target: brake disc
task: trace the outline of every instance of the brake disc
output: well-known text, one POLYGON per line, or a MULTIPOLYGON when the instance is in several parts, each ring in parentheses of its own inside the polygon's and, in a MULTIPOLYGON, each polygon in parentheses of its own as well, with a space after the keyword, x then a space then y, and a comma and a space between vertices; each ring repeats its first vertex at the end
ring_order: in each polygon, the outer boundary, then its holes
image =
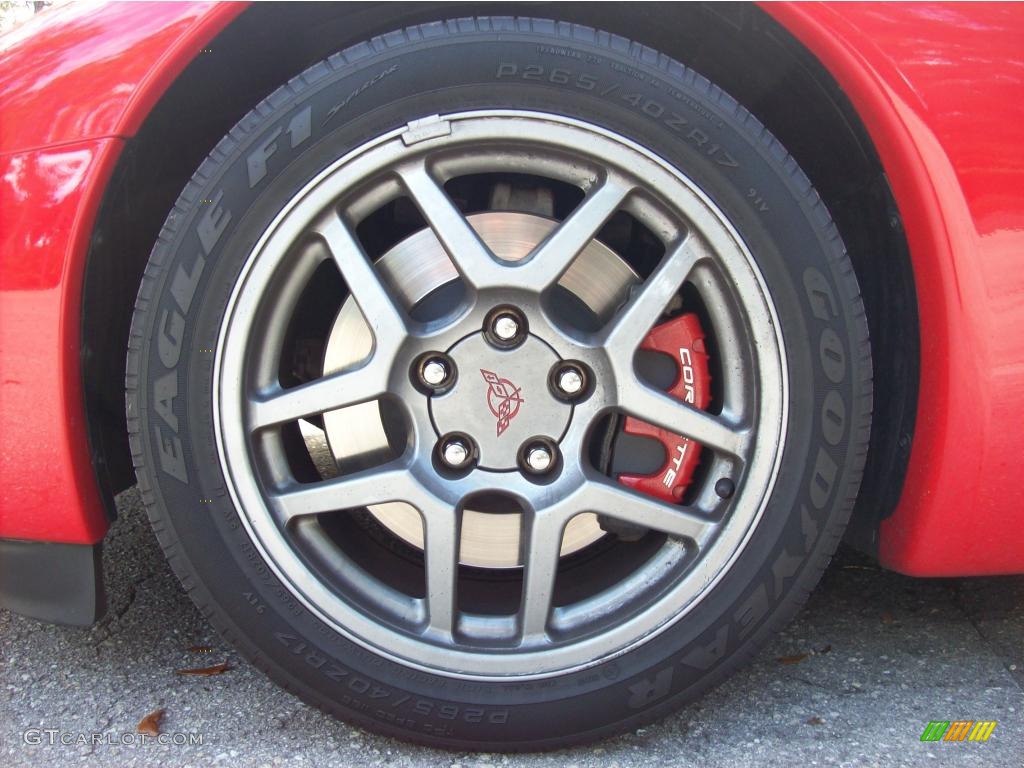
MULTIPOLYGON (((414 314, 417 305, 459 276, 433 231, 425 228, 394 245, 375 263, 383 279, 408 312, 414 314)), ((578 299, 601 325, 627 299, 631 286, 640 282, 637 275, 614 251, 593 239, 559 281, 559 285, 578 299)), ((377 401, 324 413, 325 433, 337 466, 347 470, 374 464, 391 452, 385 427, 387 402, 377 401)), ((519 542, 522 516, 517 512, 463 511, 459 562, 468 565, 489 568, 507 568, 521 566, 519 542)), ((498 259, 515 262, 524 259, 559 223, 551 219, 527 213, 494 211, 467 216, 469 223, 498 259)), ((370 356, 373 337, 354 300, 347 298, 339 311, 326 344, 324 374, 342 370, 370 356)), ((418 511, 402 501, 368 506, 368 511, 393 534, 415 548, 423 548, 423 529, 418 511)), ((584 513, 573 518, 565 529, 561 552, 564 556, 585 548, 606 534, 592 513, 584 513)))

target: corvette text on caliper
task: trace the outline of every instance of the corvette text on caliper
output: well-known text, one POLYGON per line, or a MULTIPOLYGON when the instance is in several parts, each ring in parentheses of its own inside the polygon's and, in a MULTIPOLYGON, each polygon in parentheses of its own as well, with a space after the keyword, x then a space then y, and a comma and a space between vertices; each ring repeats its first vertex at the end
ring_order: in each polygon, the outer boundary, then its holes
MULTIPOLYGON (((648 334, 641 345, 641 349, 661 353, 672 357, 677 367, 676 379, 668 390, 668 394, 698 409, 705 410, 711 400, 708 358, 704 341, 704 333, 697 314, 687 313, 656 326, 648 334)), ((627 417, 623 428, 625 433, 657 440, 662 444, 666 455, 665 464, 656 472, 649 475, 619 474, 618 481, 626 486, 671 503, 677 503, 681 501, 699 461, 701 450, 700 444, 684 436, 673 433, 632 417, 627 417)))

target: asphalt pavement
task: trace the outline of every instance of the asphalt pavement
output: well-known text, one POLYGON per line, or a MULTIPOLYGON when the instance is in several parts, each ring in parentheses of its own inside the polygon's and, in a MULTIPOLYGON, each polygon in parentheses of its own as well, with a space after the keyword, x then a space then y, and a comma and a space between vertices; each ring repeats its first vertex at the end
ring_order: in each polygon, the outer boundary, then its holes
POLYGON ((1024 766, 1024 577, 917 581, 888 572, 855 553, 842 549, 802 613, 754 662, 712 693, 659 723, 615 739, 573 750, 525 755, 451 753, 407 745, 337 722, 279 689, 222 642, 185 595, 169 569, 148 526, 137 491, 131 490, 118 497, 120 516, 106 544, 104 560, 111 609, 104 622, 88 630, 53 627, 0 611, 0 766, 80 766, 385 766, 615 768, 663 766, 1024 766), (994 720, 998 722, 988 742, 921 742, 921 735, 930 720, 994 720), (147 713, 164 709, 160 730, 169 744, 141 738, 135 729, 147 713), (174 671, 226 663, 230 669, 216 676, 181 676, 174 671))

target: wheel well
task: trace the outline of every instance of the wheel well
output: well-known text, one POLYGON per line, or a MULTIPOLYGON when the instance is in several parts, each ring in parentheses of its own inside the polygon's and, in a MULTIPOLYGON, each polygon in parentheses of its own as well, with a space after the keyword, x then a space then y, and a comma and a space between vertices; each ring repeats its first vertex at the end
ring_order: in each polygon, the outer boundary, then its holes
MULTIPOLYGON (((740 101, 778 137, 809 176, 831 212, 847 246, 861 286, 871 333, 875 379, 875 417, 861 492, 847 536, 852 543, 872 553, 876 548, 878 523, 893 510, 901 492, 913 433, 919 375, 919 339, 913 274, 900 218, 880 161, 852 105, 823 66, 785 30, 755 6, 642 3, 627 4, 535 3, 528 14, 596 26, 652 46, 703 74, 740 101)), ((125 426, 123 387, 128 330, 135 296, 151 247, 177 195, 216 142, 255 104, 283 82, 334 51, 402 25, 467 14, 523 13, 523 6, 503 4, 333 3, 253 4, 208 46, 214 53, 196 58, 170 87, 123 151, 101 208, 89 252, 83 294, 82 364, 89 432, 99 485, 110 511, 114 493, 133 483, 125 426)))

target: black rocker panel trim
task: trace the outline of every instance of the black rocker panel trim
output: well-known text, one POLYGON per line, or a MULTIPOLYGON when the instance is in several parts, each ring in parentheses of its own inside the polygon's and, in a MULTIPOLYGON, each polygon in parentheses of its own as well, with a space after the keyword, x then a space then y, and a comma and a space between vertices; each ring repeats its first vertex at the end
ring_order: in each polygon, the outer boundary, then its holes
POLYGON ((89 545, 0 539, 0 606, 19 614, 46 622, 85 627, 93 623, 107 610, 101 570, 101 544, 89 545))

